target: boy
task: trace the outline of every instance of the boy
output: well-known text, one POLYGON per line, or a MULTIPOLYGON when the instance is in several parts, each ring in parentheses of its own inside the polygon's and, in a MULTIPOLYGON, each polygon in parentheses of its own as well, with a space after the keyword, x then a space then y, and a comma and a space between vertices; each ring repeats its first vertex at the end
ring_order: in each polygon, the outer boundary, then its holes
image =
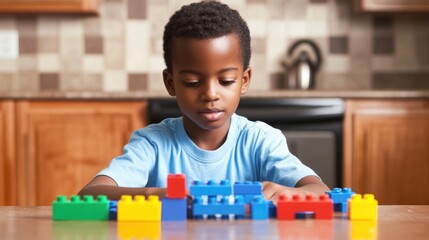
POLYGON ((163 40, 164 56, 167 68, 163 72, 164 84, 169 94, 175 97, 183 117, 167 119, 158 124, 150 125, 134 132, 122 155, 113 159, 108 167, 100 172, 92 181, 80 191, 80 195, 89 194, 93 195, 104 194, 111 199, 116 199, 125 194, 157 195, 161 197, 165 196, 167 175, 171 173, 184 173, 189 181, 194 180, 203 181, 229 179, 232 183, 236 181, 263 181, 263 193, 266 199, 276 201, 279 195, 303 194, 307 193, 322 194, 328 189, 312 170, 304 165, 288 151, 286 140, 281 131, 261 122, 253 122, 235 114, 241 95, 246 93, 251 80, 251 69, 249 65, 251 53, 249 28, 237 11, 230 9, 227 5, 217 2, 200 2, 184 6, 172 16, 165 27, 163 40))

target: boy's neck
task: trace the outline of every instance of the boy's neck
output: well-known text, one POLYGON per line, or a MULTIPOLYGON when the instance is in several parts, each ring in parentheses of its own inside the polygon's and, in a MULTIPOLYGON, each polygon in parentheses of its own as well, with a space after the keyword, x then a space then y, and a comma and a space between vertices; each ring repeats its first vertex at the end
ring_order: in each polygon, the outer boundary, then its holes
POLYGON ((184 127, 186 132, 191 140, 200 148, 206 150, 215 150, 222 146, 222 144, 226 141, 231 121, 220 128, 211 130, 202 129, 190 120, 184 117, 183 119, 184 123, 184 127))

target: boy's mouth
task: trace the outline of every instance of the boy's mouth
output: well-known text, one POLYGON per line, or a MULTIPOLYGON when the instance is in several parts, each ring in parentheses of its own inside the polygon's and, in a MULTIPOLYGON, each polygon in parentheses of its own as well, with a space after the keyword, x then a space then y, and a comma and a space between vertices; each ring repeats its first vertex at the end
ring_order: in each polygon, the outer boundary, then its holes
POLYGON ((209 121, 214 121, 218 120, 223 116, 224 112, 222 110, 216 109, 206 109, 199 112, 202 117, 209 121))

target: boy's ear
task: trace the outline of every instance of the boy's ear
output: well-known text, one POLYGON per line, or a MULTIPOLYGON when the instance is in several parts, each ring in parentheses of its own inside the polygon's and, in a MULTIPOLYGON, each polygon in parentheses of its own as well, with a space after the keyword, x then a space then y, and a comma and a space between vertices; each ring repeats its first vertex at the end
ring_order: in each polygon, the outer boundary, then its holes
POLYGON ((164 69, 163 72, 163 78, 164 84, 170 96, 174 96, 176 95, 175 92, 174 84, 173 80, 172 75, 167 69, 164 69))
POLYGON ((243 74, 241 90, 241 94, 245 94, 247 91, 249 87, 251 80, 251 76, 252 70, 250 67, 246 69, 243 74))

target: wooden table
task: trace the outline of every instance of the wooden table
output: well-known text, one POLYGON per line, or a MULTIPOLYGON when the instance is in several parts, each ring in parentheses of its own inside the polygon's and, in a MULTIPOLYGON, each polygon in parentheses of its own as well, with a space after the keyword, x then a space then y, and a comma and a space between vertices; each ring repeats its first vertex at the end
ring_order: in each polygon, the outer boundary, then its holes
POLYGON ((429 205, 425 206, 379 206, 379 221, 350 221, 342 215, 336 215, 334 220, 316 220, 312 219, 287 221, 278 221, 274 219, 266 221, 236 220, 229 221, 221 220, 190 220, 186 222, 139 223, 108 221, 51 221, 51 207, 0 207, 0 239, 7 239, 93 239, 140 238, 155 239, 159 238, 168 239, 313 239, 429 239, 429 205))

